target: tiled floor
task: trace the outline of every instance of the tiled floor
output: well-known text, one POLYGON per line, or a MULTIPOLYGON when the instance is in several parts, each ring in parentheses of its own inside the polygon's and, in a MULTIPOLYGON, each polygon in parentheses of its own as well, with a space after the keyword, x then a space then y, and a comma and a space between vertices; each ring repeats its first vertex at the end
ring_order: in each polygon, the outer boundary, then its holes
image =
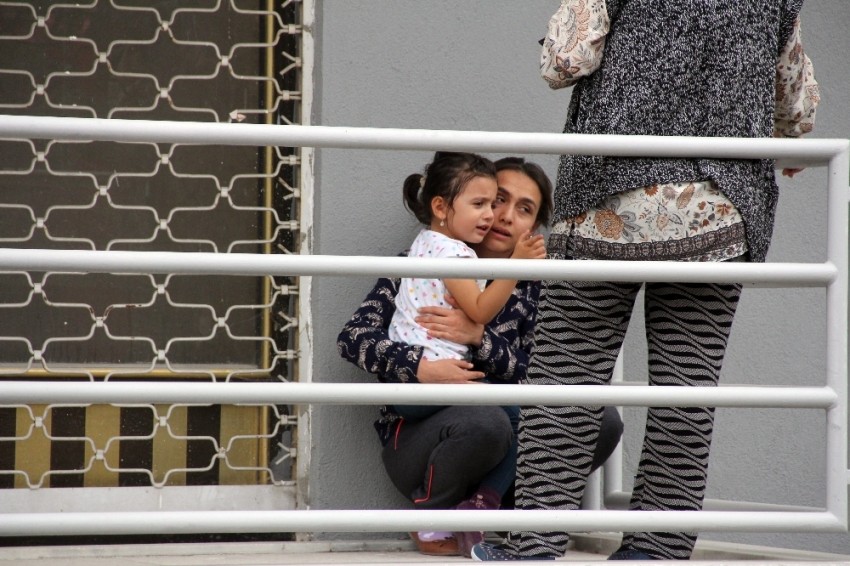
MULTIPOLYGON (((218 566, 324 565, 355 564, 393 565, 422 564, 433 566, 443 564, 471 564, 471 560, 461 557, 433 557, 421 555, 406 543, 392 544, 369 542, 337 542, 333 543, 226 543, 57 547, 36 547, 0 548, 0 566, 32 566, 48 564, 67 566, 218 566)), ((571 552, 564 560, 583 562, 605 561, 605 556, 581 552, 571 552)))
MULTIPOLYGON (((410 540, 393 540, 293 542, 268 542, 114 545, 4 547, 0 547, 0 566, 38 566, 55 564, 65 566, 223 566, 336 565, 406 565, 423 564, 431 566, 442 565, 470 564, 471 560, 460 557, 428 557, 415 552, 410 540)), ((748 566, 821 565, 837 565, 850 566, 850 556, 817 554, 742 546, 717 548, 699 543, 692 563, 711 565, 744 563, 748 566)), ((586 541, 574 536, 585 551, 571 550, 558 561, 574 564, 597 564, 605 560, 613 541, 605 537, 588 537, 586 541)), ((552 562, 523 562, 527 564, 544 564, 552 562)))

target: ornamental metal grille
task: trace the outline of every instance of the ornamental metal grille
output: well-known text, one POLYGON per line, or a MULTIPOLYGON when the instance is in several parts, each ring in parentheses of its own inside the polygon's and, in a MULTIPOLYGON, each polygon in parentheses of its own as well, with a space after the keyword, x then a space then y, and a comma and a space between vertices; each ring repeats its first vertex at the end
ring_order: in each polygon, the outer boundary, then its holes
MULTIPOLYGON (((0 2, 0 113, 17 115, 278 124, 301 123, 301 3, 296 1, 198 0, 167 2, 144 0, 92 0, 88 2, 0 2)), ((171 144, 4 139, 0 141, 0 247, 241 253, 298 253, 301 158, 298 148, 231 147, 171 144)), ((0 379, 140 380, 199 379, 215 381, 296 379, 298 278, 179 276, 21 272, 0 274, 0 379)), ((289 483, 295 418, 287 406, 5 406, 0 409, 0 488, 289 483)))

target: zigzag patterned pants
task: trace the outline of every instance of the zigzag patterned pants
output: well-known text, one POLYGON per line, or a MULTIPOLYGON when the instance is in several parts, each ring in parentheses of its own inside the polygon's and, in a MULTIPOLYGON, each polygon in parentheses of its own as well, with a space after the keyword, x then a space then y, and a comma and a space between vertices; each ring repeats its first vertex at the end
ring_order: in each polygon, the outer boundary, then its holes
MULTIPOLYGON (((528 371, 529 384, 609 384, 614 366, 628 326, 637 293, 643 283, 576 282, 549 281, 541 298, 535 337, 535 350, 528 371)), ((650 385, 661 386, 716 386, 741 289, 739 284, 694 284, 646 283, 645 310, 650 385)), ((602 407, 528 407, 521 411, 516 491, 517 509, 579 509, 599 432, 602 407)), ((649 408, 643 445, 630 506, 634 510, 701 510, 705 489, 714 414, 713 408, 649 408)), ((664 559, 689 559, 697 538, 695 533, 639 533, 625 533, 622 545, 664 559)), ((522 556, 559 556, 565 552, 569 534, 562 532, 511 532, 505 549, 522 556)))

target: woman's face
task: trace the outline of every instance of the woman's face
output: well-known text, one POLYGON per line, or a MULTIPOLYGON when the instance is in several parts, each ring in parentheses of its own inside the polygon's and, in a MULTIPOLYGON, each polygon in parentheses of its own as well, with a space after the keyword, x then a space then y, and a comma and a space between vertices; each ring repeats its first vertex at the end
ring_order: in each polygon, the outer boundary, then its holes
POLYGON ((493 210, 494 216, 493 225, 482 242, 475 247, 479 257, 510 257, 520 236, 526 231, 534 231, 538 226, 537 217, 542 201, 542 195, 536 183, 522 172, 511 170, 504 170, 497 173, 498 191, 493 210))

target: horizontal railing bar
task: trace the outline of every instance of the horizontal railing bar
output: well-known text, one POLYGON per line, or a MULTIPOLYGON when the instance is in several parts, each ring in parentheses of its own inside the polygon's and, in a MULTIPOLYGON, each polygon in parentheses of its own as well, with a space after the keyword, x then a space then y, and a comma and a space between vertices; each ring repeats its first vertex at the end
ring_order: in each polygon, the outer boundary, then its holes
MULTIPOLYGON (((574 532, 621 531, 846 532, 846 486, 841 485, 830 511, 789 512, 776 510, 704 511, 454 511, 390 510, 206 511, 87 513, 0 513, 0 536, 279 532, 374 532, 434 529, 457 530, 562 530, 574 532)), ((91 119, 0 115, 0 138, 262 146, 278 146, 408 150, 459 150, 485 152, 739 159, 771 158, 784 162, 823 166, 841 156, 841 184, 845 182, 848 140, 803 140, 613 136, 504 132, 475 132, 91 119)), ((385 403, 477 405, 481 404, 766 407, 826 409, 835 415, 846 445, 844 390, 830 377, 830 387, 769 387, 725 386, 710 388, 623 386, 504 386, 335 383, 84 382, 0 381, 1 404, 179 403, 372 405, 385 403)), ((198 275, 283 275, 457 277, 631 281, 729 282, 768 287, 833 286, 845 276, 832 262, 803 264, 628 262, 559 262, 500 260, 457 262, 404 258, 51 250, 0 250, 0 270, 198 275)), ((845 271, 844 253, 828 255, 845 271)), ((841 461, 841 478, 847 478, 846 462, 841 461)), ((846 244, 846 218, 841 239, 846 244)))
MULTIPOLYGON (((794 512, 798 513, 819 512, 825 511, 824 507, 777 504, 747 501, 734 501, 708 498, 704 498, 702 510, 711 511, 725 511, 740 512, 744 511, 763 512, 794 512)), ((627 491, 617 491, 604 494, 604 504, 606 508, 622 510, 629 509, 632 493, 627 491)))
POLYGON ((440 150, 534 154, 573 154, 592 155, 756 159, 760 158, 802 160, 812 164, 824 164, 833 156, 847 149, 848 141, 837 139, 813 139, 797 140, 769 138, 756 139, 594 135, 580 134, 504 132, 282 125, 136 120, 0 115, 0 137, 10 138, 163 143, 191 143, 195 144, 346 148, 359 149, 440 150))
POLYGON ((653 387, 642 385, 556 385, 408 384, 372 383, 278 383, 144 382, 69 382, 65 381, 31 382, 3 381, 0 385, 0 401, 3 405, 36 403, 95 404, 121 403, 278 404, 380 405, 385 403, 436 405, 444 404, 463 405, 547 405, 556 406, 581 405, 733 407, 766 408, 774 407, 793 408, 828 409, 838 401, 835 392, 828 387, 766 387, 744 386, 694 387, 653 387))
POLYGON ((374 510, 230 511, 12 513, 0 514, 0 536, 45 535, 187 534, 194 533, 327 532, 398 532, 435 529, 456 531, 489 530, 561 530, 573 532, 612 531, 793 532, 845 532, 845 527, 832 514, 825 512, 797 513, 769 512, 653 511, 613 511, 609 510, 543 511, 374 510))
POLYGON ((217 275, 250 276, 275 275, 298 276, 439 277, 542 279, 672 282, 733 282, 766 287, 809 287, 826 286, 837 276, 837 268, 831 263, 664 262, 652 261, 572 261, 485 259, 469 260, 398 257, 265 254, 223 254, 207 252, 160 252, 27 249, 0 248, 0 271, 48 271, 82 273, 162 273, 182 275, 217 275))

